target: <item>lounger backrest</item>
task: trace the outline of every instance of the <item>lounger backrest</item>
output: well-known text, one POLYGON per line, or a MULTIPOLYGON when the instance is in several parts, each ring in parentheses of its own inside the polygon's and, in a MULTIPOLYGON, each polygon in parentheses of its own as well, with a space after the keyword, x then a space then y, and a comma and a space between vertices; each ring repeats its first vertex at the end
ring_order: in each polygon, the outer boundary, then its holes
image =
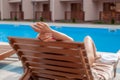
POLYGON ((31 71, 30 75, 37 78, 35 79, 39 78, 41 80, 43 79, 48 80, 93 80, 93 79, 89 64, 85 49, 84 44, 85 43, 80 43, 58 42, 44 42, 34 39, 9 37, 9 39, 11 46, 17 51, 17 55, 21 58, 20 59, 24 65, 23 66, 27 68, 31 71))

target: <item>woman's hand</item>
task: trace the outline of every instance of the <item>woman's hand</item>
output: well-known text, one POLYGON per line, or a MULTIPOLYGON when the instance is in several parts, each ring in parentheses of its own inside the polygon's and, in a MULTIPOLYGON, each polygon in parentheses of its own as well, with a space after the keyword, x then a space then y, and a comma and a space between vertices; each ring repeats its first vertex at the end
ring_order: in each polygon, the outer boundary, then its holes
POLYGON ((41 40, 42 41, 48 42, 51 41, 57 41, 53 38, 52 33, 44 33, 42 34, 38 34, 37 38, 41 40))
POLYGON ((45 23, 41 22, 36 22, 36 23, 31 25, 34 30, 39 33, 50 33, 52 31, 50 27, 45 23))

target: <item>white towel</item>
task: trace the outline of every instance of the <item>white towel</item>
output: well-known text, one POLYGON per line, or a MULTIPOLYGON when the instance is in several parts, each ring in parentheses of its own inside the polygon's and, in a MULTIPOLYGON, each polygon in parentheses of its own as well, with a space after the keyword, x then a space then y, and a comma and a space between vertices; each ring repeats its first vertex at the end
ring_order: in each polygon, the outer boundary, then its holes
POLYGON ((117 52, 117 54, 119 58, 120 61, 120 48, 117 52))
POLYGON ((101 59, 100 57, 101 62, 105 63, 109 63, 107 64, 111 63, 111 64, 118 61, 118 59, 119 59, 117 54, 110 54, 109 53, 101 55, 101 59))

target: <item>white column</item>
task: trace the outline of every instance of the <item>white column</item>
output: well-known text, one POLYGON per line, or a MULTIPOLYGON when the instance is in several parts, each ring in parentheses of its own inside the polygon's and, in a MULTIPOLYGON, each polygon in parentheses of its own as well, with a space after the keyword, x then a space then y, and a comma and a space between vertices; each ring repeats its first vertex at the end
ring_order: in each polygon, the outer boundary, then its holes
POLYGON ((50 11, 52 12, 51 17, 52 15, 52 20, 54 23, 55 20, 55 16, 54 18, 55 14, 55 8, 54 10, 55 5, 54 7, 55 1, 54 0, 50 0, 50 11))
POLYGON ((1 5, 0 3, 1 7, 1 14, 0 17, 1 15, 1 20, 3 20, 3 0, 1 0, 1 5))

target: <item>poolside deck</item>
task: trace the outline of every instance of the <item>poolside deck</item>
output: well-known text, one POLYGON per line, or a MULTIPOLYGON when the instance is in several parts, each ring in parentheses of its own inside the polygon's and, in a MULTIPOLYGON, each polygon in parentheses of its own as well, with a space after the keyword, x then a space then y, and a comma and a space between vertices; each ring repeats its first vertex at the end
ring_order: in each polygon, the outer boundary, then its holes
MULTIPOLYGON (((104 24, 100 24, 86 23, 63 23, 49 22, 45 22, 47 23, 51 26, 61 27, 62 26, 76 27, 83 27, 96 28, 109 28, 112 29, 110 28, 115 29, 120 29, 120 25, 118 23, 118 25, 104 24)), ((29 25, 35 22, 23 21, 0 21, 0 24, 14 24, 19 25, 24 24, 25 25, 29 25)))

